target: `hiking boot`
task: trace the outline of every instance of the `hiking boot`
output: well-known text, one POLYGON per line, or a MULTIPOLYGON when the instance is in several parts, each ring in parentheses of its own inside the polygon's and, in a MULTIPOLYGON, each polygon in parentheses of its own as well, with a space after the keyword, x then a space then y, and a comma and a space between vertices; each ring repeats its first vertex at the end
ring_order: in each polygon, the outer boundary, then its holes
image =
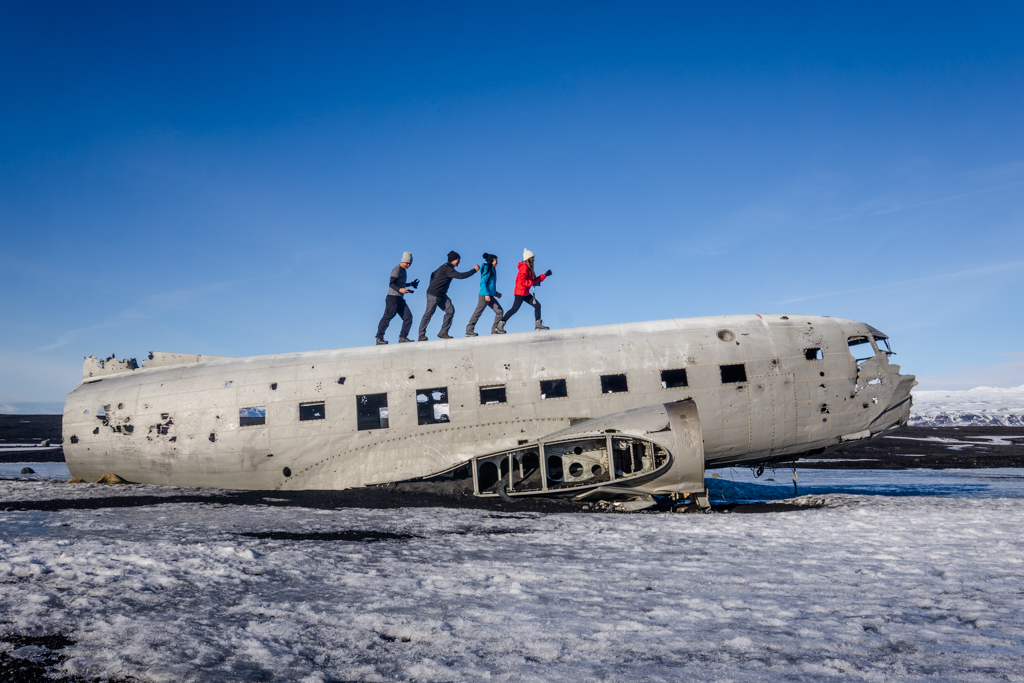
POLYGON ((500 321, 492 327, 492 334, 505 334, 506 332, 504 328, 505 321, 500 321))
POLYGON ((414 341, 404 336, 399 337, 399 343, 411 343, 414 341))
POLYGON ((387 345, 388 343, 387 341, 381 338, 376 338, 376 345, 387 345))
POLYGON ((549 328, 545 326, 544 325, 542 320, 537 320, 535 323, 535 329, 538 330, 548 330, 549 328))
POLYGON ((476 331, 468 330, 468 328, 465 334, 466 337, 474 337, 478 336, 478 334, 474 332, 476 331))
POLYGON ((421 342, 429 341, 428 337, 424 335, 420 335, 418 338, 418 341, 421 342))
POLYGON ((452 337, 445 332, 441 332, 438 334, 438 338, 449 340, 454 338, 452 337))

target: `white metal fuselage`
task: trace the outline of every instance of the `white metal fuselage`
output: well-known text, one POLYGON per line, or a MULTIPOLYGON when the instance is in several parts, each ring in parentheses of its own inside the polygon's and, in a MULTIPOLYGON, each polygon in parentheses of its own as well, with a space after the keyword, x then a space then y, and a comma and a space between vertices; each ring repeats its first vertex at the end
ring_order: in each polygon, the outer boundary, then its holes
POLYGON ((871 357, 858 363, 848 345, 851 337, 881 335, 863 322, 818 316, 737 315, 600 326, 460 339, 205 361, 128 370, 84 380, 67 398, 63 421, 65 457, 72 475, 91 480, 111 471, 132 482, 245 489, 341 489, 428 476, 480 455, 544 437, 585 419, 690 399, 697 405, 706 467, 763 462, 832 448, 848 441, 875 436, 907 421, 914 376, 902 375, 871 342, 871 357), (357 409, 364 396, 386 394, 386 421, 361 430, 357 409), (432 408, 438 421, 424 424, 423 391, 444 388, 444 408, 432 408), (565 380, 566 397, 542 396, 541 381, 565 380), (685 368, 686 386, 663 386, 663 372, 685 368), (481 388, 504 388, 505 402, 482 403, 481 388), (625 376, 625 385, 605 382, 618 392, 602 393, 602 376, 625 376), (263 425, 242 417, 263 408, 263 425), (744 379, 736 382, 735 367, 741 365, 744 379))

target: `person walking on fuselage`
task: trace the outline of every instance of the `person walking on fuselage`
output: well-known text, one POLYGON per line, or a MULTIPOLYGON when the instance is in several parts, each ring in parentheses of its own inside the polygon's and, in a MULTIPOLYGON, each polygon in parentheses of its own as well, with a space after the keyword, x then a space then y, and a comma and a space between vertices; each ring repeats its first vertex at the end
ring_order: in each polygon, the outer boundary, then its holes
POLYGON ((427 292, 427 306, 419 326, 419 336, 418 341, 428 341, 426 334, 427 327, 436 308, 444 308, 445 313, 441 329, 437 336, 442 339, 452 339, 448 332, 453 321, 455 309, 447 293, 452 280, 468 278, 480 269, 480 265, 474 265, 473 269, 463 273, 457 272, 456 268, 462 259, 456 251, 449 251, 448 256, 448 261, 432 273, 427 292))
POLYGON ((412 292, 419 284, 418 278, 407 286, 407 270, 413 261, 411 252, 404 252, 400 264, 395 267, 391 273, 384 314, 379 323, 376 338, 376 345, 384 345, 388 343, 383 337, 392 319, 397 315, 401 315, 403 321, 399 339, 400 343, 413 341, 408 337, 413 321, 411 312, 404 299, 404 294, 412 292))
POLYGON ((536 275, 534 269, 535 254, 527 249, 524 249, 523 260, 518 265, 518 271, 514 293, 515 299, 512 307, 495 326, 495 332, 501 334, 506 332, 504 328, 505 324, 519 309, 524 302, 532 306, 535 313, 535 329, 540 330, 550 329, 543 324, 541 313, 541 304, 530 290, 553 274, 550 269, 541 275, 536 275))
POLYGON ((494 334, 504 312, 498 300, 503 295, 496 290, 497 277, 496 272, 496 266, 498 262, 498 256, 484 252, 483 257, 485 263, 480 269, 481 283, 477 306, 466 328, 466 337, 473 337, 478 336, 474 329, 476 324, 485 308, 489 307, 495 312, 495 318, 490 332, 494 334))

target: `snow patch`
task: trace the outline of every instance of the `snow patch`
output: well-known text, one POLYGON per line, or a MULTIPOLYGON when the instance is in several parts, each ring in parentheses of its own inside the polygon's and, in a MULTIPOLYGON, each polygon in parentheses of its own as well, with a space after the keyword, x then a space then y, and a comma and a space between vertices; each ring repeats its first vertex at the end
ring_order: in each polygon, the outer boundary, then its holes
MULTIPOLYGON (((487 511, 459 509, 323 510, 278 506, 242 506, 177 503, 93 510, 0 512, 0 618, 6 633, 63 633, 72 639, 62 674, 158 681, 529 680, 776 681, 853 678, 873 680, 1019 680, 1024 653, 1024 594, 1019 587, 1024 558, 1024 494, 1020 471, 988 471, 990 475, 916 472, 904 478, 846 472, 852 484, 873 491, 885 486, 935 492, 929 496, 810 493, 785 502, 817 508, 775 515, 561 514, 493 518, 487 511), (402 540, 362 542, 260 539, 242 535, 283 529, 309 535, 364 529, 405 535, 402 540), (954 475, 991 493, 1016 487, 1016 497, 966 497, 952 484, 954 475)), ((86 490, 49 481, 2 481, 0 500, 52 498, 58 490, 86 490)), ((119 495, 153 495, 154 487, 118 487, 119 495)))

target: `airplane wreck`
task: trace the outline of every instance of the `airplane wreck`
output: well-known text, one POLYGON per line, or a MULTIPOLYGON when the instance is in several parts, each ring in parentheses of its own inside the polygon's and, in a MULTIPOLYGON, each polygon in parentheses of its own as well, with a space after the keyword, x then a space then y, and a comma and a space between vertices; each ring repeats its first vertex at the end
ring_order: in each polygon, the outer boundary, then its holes
POLYGON ((789 462, 887 434, 908 422, 914 376, 900 374, 886 335, 866 324, 839 318, 793 315, 737 315, 610 325, 386 346, 376 346, 239 358, 152 352, 145 361, 85 358, 82 383, 67 396, 63 420, 65 459, 73 476, 92 481, 108 472, 137 483, 255 490, 343 489, 401 482, 456 482, 477 496, 553 496, 616 501, 618 509, 643 509, 661 495, 706 506, 705 468, 789 462))

